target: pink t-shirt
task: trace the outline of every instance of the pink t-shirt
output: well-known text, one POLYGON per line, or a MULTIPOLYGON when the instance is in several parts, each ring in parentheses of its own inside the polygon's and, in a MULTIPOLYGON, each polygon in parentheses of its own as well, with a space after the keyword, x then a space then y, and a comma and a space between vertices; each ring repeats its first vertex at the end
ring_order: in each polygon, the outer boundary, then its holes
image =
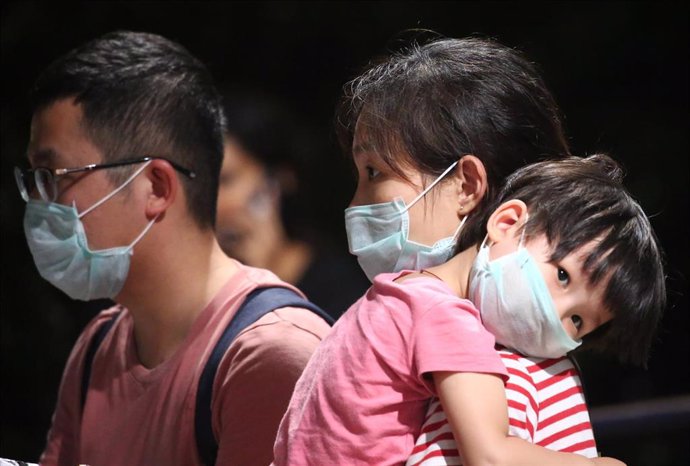
MULTIPOLYGON (((287 285, 268 271, 240 265, 240 270, 228 281, 197 318, 184 341, 173 356, 153 369, 148 369, 139 363, 134 342, 132 317, 126 309, 116 308, 102 312, 87 326, 74 348, 66 366, 46 450, 39 461, 43 465, 67 465, 88 464, 92 466, 123 465, 200 465, 194 434, 194 415, 198 380, 207 358, 221 333, 248 292, 261 285, 287 285), (81 378, 84 355, 97 327, 117 311, 121 314, 102 342, 94 358, 88 396, 82 418, 80 406, 81 378)), ((312 353, 331 328, 322 319, 306 309, 282 308, 268 314, 242 332, 230 346, 218 369, 213 389, 212 410, 212 427, 219 445, 217 465, 268 465, 272 458, 272 447, 280 420, 287 406, 295 384, 312 353)))
POLYGON ((458 298, 444 282, 433 278, 413 277, 396 284, 393 280, 410 272, 379 275, 367 293, 342 316, 314 354, 297 385, 286 414, 281 423, 274 451, 276 466, 324 465, 331 464, 363 465, 404 464, 411 453, 423 422, 428 402, 436 393, 429 373, 437 371, 479 372, 506 375, 506 370, 494 348, 494 338, 481 324, 478 311, 470 301, 458 298))

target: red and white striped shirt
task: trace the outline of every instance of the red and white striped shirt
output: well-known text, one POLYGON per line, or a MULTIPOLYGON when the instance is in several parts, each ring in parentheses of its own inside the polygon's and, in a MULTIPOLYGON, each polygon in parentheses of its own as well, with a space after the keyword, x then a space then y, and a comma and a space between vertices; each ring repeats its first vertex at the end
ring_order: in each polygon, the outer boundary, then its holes
MULTIPOLYGON (((505 388, 509 411, 510 435, 515 436, 552 450, 575 453, 591 458, 598 455, 578 371, 568 358, 550 359, 524 357, 508 350, 499 350, 500 354, 510 376, 505 388)), ((434 399, 431 403, 420 435, 406 466, 463 465, 449 424, 438 399, 434 399)))

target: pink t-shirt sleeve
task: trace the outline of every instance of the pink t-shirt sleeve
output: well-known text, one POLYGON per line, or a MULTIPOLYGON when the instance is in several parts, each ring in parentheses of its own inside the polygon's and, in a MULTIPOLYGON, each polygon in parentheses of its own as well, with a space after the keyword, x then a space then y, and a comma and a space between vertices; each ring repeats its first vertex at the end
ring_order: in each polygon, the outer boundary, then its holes
POLYGON ((414 337, 414 357, 419 375, 439 371, 449 371, 495 373, 505 377, 506 371, 499 359, 494 348, 494 337, 483 328, 478 318, 469 310, 471 306, 467 300, 456 300, 440 303, 419 316, 415 325, 414 337))
POLYGON ((81 386, 84 358, 89 344, 100 326, 112 318, 113 314, 120 311, 116 308, 111 308, 100 313, 86 326, 72 349, 64 370, 59 389, 57 402, 48 434, 46 446, 39 460, 40 466, 65 465, 73 465, 78 462, 79 452, 81 417, 81 386))
MULTIPOLYGON (((507 379, 507 372, 494 348, 495 338, 482 325, 476 307, 469 301, 448 294, 448 299, 429 301, 423 292, 413 296, 413 315, 412 352, 417 373, 422 380, 427 380, 426 374, 438 371, 492 373, 507 379)), ((419 279, 420 283, 407 285, 419 288, 423 279, 425 289, 430 289, 435 287, 446 288, 445 284, 439 281, 426 278, 414 278, 407 281, 411 282, 419 279)), ((437 392, 432 388, 433 394, 437 392)))
POLYGON ((78 396, 79 396, 78 381, 81 376, 84 351, 84 333, 73 348, 64 370, 58 393, 58 398, 47 439, 47 443, 38 463, 44 466, 75 464, 78 455, 80 415, 78 396))

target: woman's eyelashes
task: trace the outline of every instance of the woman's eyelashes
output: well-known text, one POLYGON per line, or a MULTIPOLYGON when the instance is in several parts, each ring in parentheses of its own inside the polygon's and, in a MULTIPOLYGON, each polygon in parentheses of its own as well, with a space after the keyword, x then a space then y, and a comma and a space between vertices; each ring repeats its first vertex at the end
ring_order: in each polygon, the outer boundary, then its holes
POLYGON ((373 167, 369 165, 365 166, 365 171, 368 179, 371 180, 378 176, 380 173, 380 171, 373 167))

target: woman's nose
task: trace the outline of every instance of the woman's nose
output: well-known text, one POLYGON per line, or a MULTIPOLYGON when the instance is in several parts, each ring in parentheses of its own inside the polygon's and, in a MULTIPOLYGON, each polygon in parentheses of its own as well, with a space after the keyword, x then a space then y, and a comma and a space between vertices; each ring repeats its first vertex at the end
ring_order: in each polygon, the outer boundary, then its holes
POLYGON ((353 207, 363 205, 363 203, 361 200, 362 195, 359 188, 357 188, 348 206, 349 207, 353 207))

